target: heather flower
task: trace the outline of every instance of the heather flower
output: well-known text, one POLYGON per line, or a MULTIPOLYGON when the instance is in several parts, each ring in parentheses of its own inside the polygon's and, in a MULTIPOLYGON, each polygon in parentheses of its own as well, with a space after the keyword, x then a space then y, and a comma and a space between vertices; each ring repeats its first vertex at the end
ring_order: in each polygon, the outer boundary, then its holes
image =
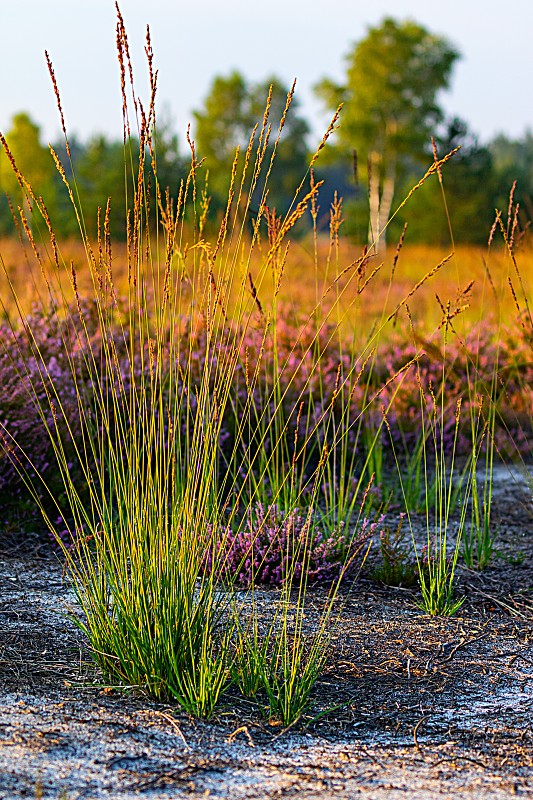
MULTIPOLYGON (((103 346, 96 304, 79 299, 79 307, 63 318, 35 306, 22 327, 14 331, 7 323, 0 324, 0 421, 4 431, 0 459, 0 493, 4 506, 28 496, 18 470, 22 464, 33 480, 45 475, 49 486, 60 480, 49 432, 57 425, 74 479, 81 481, 75 451, 81 444, 81 414, 98 419, 97 406, 110 409, 106 436, 117 438, 127 431, 132 387, 142 386, 147 409, 155 397, 151 414, 168 441, 168 419, 158 420, 169 399, 166 375, 174 374, 173 394, 179 401, 179 418, 171 420, 182 442, 186 442, 198 420, 198 399, 194 388, 207 379, 209 392, 214 393, 220 364, 234 362, 228 403, 224 407, 217 438, 221 464, 241 483, 250 469, 259 472, 275 448, 287 461, 281 468, 290 472, 298 445, 307 442, 296 463, 303 487, 315 473, 320 453, 326 442, 331 450, 339 431, 352 452, 355 483, 365 461, 365 438, 360 432, 380 430, 383 407, 387 409, 388 430, 382 429, 379 445, 393 470, 392 447, 400 460, 418 445, 421 428, 430 431, 433 409, 432 386, 443 409, 436 437, 446 451, 466 456, 472 450, 471 419, 479 413, 480 397, 471 397, 471 382, 475 380, 477 394, 496 404, 495 446, 500 455, 531 455, 533 391, 533 364, 530 341, 525 330, 500 330, 498 342, 488 322, 471 331, 464 341, 449 336, 444 365, 438 348, 428 345, 416 365, 398 374, 417 355, 417 347, 396 330, 355 382, 360 365, 354 364, 325 324, 318 331, 311 320, 301 321, 289 310, 279 307, 276 331, 250 325, 243 331, 228 323, 218 338, 216 349, 208 347, 206 327, 182 317, 179 346, 172 351, 168 342, 152 351, 148 342, 133 344, 117 300, 116 325, 106 332, 107 352, 103 346), (463 397, 460 425, 455 431, 456 398, 463 397), (109 396, 121 397, 121 403, 105 406, 109 396), (496 363, 500 365, 496 387, 492 375, 496 363), (423 409, 420 403, 420 389, 427 399, 423 409), (269 423, 276 416, 276 429, 269 423)), ((232 537, 248 537, 240 552, 250 549, 257 531, 270 542, 276 530, 281 543, 286 540, 288 526, 304 529, 304 520, 280 516, 279 508, 274 519, 246 520, 232 537)), ((325 538, 312 520, 317 575, 321 575, 335 545, 325 538)), ((273 580, 269 563, 265 561, 265 581, 273 580)), ((187 459, 184 451, 176 457, 187 459)))
MULTIPOLYGON (((367 519, 363 521, 356 535, 349 534, 342 523, 329 534, 323 533, 310 515, 299 509, 284 512, 276 503, 266 507, 261 503, 256 503, 249 510, 239 525, 218 530, 216 549, 217 579, 249 587, 253 583, 278 588, 288 581, 299 581, 305 570, 308 583, 329 585, 344 573, 343 577, 350 578, 356 574, 360 566, 359 556, 365 543, 373 537, 382 520, 371 522, 367 519)), ((213 558, 211 553, 206 560, 206 571, 212 570, 213 558)))

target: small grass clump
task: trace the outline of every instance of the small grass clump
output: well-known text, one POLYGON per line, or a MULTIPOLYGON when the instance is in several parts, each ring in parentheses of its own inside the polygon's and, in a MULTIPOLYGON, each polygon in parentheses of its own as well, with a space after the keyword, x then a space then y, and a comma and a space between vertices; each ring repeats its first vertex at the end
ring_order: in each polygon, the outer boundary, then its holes
POLYGON ((416 563, 413 557, 410 537, 404 530, 405 512, 401 512, 395 531, 386 526, 381 532, 379 538, 379 561, 373 568, 370 573, 373 580, 380 582, 388 586, 393 586, 409 588, 417 585, 419 576, 416 563))

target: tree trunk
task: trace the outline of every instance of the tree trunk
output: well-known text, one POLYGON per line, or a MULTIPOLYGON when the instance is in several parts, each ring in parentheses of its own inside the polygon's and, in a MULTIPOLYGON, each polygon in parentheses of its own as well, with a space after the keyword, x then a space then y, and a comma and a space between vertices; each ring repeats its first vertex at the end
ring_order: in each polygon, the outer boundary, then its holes
POLYGON ((394 159, 387 164, 385 175, 382 180, 381 174, 382 156, 377 152, 372 152, 369 157, 368 166, 369 194, 369 209, 370 213, 368 239, 369 252, 375 253, 382 252, 386 249, 386 225, 389 217, 393 199, 395 183, 395 164, 394 159))
POLYGON ((380 221, 380 176, 381 156, 378 152, 374 151, 369 154, 368 164, 369 211, 370 211, 369 221, 368 242, 368 249, 370 253, 377 253, 379 249, 380 221))
POLYGON ((395 166, 393 161, 388 163, 382 189, 379 208, 379 229, 381 234, 380 239, 381 250, 386 250, 386 227, 390 214, 393 199, 395 183, 395 166))

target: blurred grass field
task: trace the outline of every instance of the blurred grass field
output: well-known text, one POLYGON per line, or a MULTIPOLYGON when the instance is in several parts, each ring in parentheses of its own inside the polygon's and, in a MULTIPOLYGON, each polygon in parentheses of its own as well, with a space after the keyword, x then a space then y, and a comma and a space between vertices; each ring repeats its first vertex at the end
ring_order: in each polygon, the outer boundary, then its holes
MULTIPOLYGON (((352 338, 361 324, 367 332, 387 314, 392 314, 417 284, 422 283, 409 300, 409 307, 415 323, 428 337, 442 319, 440 303, 463 308, 458 329, 464 333, 477 324, 494 322, 496 336, 500 326, 516 322, 518 309, 510 287, 509 278, 516 289, 521 283, 522 295, 530 296, 533 283, 533 247, 527 243, 515 253, 519 275, 506 247, 495 244, 491 248, 460 244, 456 249, 404 244, 399 252, 392 244, 385 254, 369 255, 361 268, 362 248, 342 237, 336 242, 326 235, 313 240, 312 236, 292 241, 285 260, 278 301, 284 312, 298 318, 311 316, 314 310, 329 311, 336 301, 335 315, 345 335, 352 338), (366 291, 359 296, 358 292, 367 281, 366 291), (356 269, 360 273, 353 279, 356 269)), ((12 314, 13 290, 27 313, 35 302, 47 307, 50 299, 42 294, 42 283, 35 272, 36 266, 30 243, 5 238, 0 241, 0 250, 4 268, 0 273, 0 291, 3 318, 12 314)), ((266 242, 248 256, 246 243, 232 254, 238 264, 234 280, 252 280, 259 301, 272 295, 273 284, 276 279, 270 266, 264 267, 269 246, 266 242)), ((72 264, 76 271, 78 289, 82 297, 92 297, 94 289, 88 269, 85 249, 81 241, 67 240, 59 245, 65 271, 70 274, 72 264)), ((118 294, 127 294, 128 276, 128 253, 125 243, 113 242, 113 278, 118 294)), ((45 245, 38 245, 45 271, 57 279, 56 290, 63 293, 72 289, 54 266, 51 254, 45 245)), ((181 272, 183 283, 188 282, 188 266, 198 256, 191 251, 174 254, 173 267, 181 272)))

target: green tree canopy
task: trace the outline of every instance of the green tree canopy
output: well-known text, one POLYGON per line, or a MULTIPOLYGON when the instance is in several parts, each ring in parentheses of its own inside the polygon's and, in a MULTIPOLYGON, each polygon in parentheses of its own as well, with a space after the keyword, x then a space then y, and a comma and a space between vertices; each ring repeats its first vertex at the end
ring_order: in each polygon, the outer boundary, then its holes
MULTIPOLYGON (((40 142, 40 127, 35 124, 27 113, 18 113, 13 117, 11 129, 5 135, 6 142, 19 170, 32 187, 36 196, 42 196, 50 214, 54 216, 57 200, 57 172, 51 155, 48 148, 40 142)), ((24 207, 26 203, 26 195, 20 185, 9 161, 7 154, 0 147, 0 190, 2 194, 10 197, 15 207, 24 207)))
MULTIPOLYGON (((239 72, 235 71, 229 75, 214 78, 202 109, 194 112, 195 122, 195 137, 198 156, 206 159, 206 167, 209 171, 209 190, 217 202, 224 206, 230 182, 232 164, 237 146, 244 151, 248 144, 254 125, 262 121, 270 86, 272 90, 270 117, 273 129, 265 163, 265 170, 269 161, 278 126, 286 105, 288 89, 276 76, 258 83, 249 83, 239 72)), ((292 199, 293 193, 307 169, 307 153, 306 139, 309 129, 307 122, 298 114, 298 101, 293 99, 281 136, 274 166, 269 181, 269 203, 282 211, 286 210, 292 199)), ((240 165, 241 171, 245 155, 243 151, 240 165)))
POLYGON ((356 149, 360 162, 367 161, 369 166, 370 214, 369 241, 373 241, 379 236, 384 243, 384 226, 389 215, 399 168, 403 158, 418 159, 428 154, 431 140, 444 116, 438 101, 438 92, 448 87, 453 67, 460 54, 445 38, 433 34, 413 21, 400 22, 388 17, 378 27, 369 28, 367 36, 355 45, 347 60, 346 80, 342 85, 326 79, 317 86, 317 91, 329 109, 335 109, 342 101, 344 105, 338 136, 338 151, 350 154, 356 149))
POLYGON ((521 139, 512 139, 502 134, 495 137, 488 145, 493 160, 494 180, 496 184, 494 202, 495 207, 505 212, 507 208, 510 188, 515 181, 517 182, 514 199, 520 206, 520 216, 522 228, 528 225, 533 218, 533 133, 527 130, 521 139))
MULTIPOLYGON (((418 241, 428 244, 450 245, 450 222, 454 241, 485 244, 494 218, 493 197, 496 183, 493 168, 493 161, 489 148, 479 143, 476 137, 469 132, 466 123, 455 116, 446 122, 436 142, 439 155, 444 155, 459 147, 460 149, 442 168, 443 189, 436 178, 426 181, 410 200, 406 217, 409 225, 408 232, 409 242, 418 241), (446 207, 451 218, 448 222, 446 207), (446 199, 446 205, 443 199, 443 191, 446 199)), ((419 178, 414 164, 411 171, 406 170, 400 186, 402 196, 406 195, 419 178)), ((404 219, 402 215, 392 224, 391 235, 398 236, 404 219)))
POLYGON ((138 141, 132 140, 126 144, 130 147, 134 164, 128 158, 122 141, 110 141, 100 134, 89 141, 75 166, 75 174, 86 224, 90 235, 95 236, 97 228, 97 208, 101 209, 102 224, 108 199, 110 200, 110 232, 113 237, 124 238, 126 234, 126 214, 127 200, 126 191, 130 192, 129 205, 132 206, 133 179, 132 168, 136 170, 138 165, 138 141))
MULTIPOLYGON (((159 119, 156 126, 152 131, 155 154, 155 167, 160 190, 163 198, 168 187, 172 198, 177 197, 180 181, 186 177, 190 166, 180 152, 178 137, 172 127, 170 118, 166 115, 159 119)), ((156 199, 155 186, 152 186, 154 202, 156 199)))
MULTIPOLYGON (((115 140, 109 140, 103 136, 96 136, 90 140, 78 157, 74 167, 86 223, 89 231, 94 236, 96 232, 96 213, 100 206, 102 221, 108 198, 110 202, 110 229, 112 236, 123 239, 126 235, 126 208, 133 208, 133 195, 136 187, 139 164, 139 140, 133 136, 126 142, 115 140)), ((171 131, 168 122, 164 121, 153 131, 155 147, 157 177, 163 202, 165 193, 168 186, 172 197, 176 197, 180 179, 186 175, 187 169, 179 154, 177 136, 171 131)), ((152 208, 157 201, 155 181, 152 175, 150 182, 152 208)), ((152 167, 148 147, 145 153, 145 168, 147 175, 152 167)))
MULTIPOLYGON (((64 139, 53 145, 75 195, 80 199, 84 222, 90 235, 96 236, 97 208, 101 209, 102 223, 107 203, 110 199, 110 231, 113 237, 124 238, 126 234, 126 207, 132 205, 139 160, 139 140, 133 136, 124 146, 123 140, 111 140, 102 135, 92 137, 87 143, 82 143, 75 137, 70 138, 70 157, 67 153, 64 139)), ((68 236, 77 234, 79 225, 67 191, 49 150, 40 143, 39 128, 26 113, 19 113, 13 119, 12 127, 5 137, 7 144, 20 172, 31 185, 36 196, 42 196, 48 208, 56 235, 68 236)), ((157 173, 160 191, 163 197, 168 186, 173 197, 177 195, 180 180, 187 174, 187 166, 179 153, 178 140, 167 119, 163 119, 153 132, 157 162, 157 173)), ((27 200, 5 152, 0 147, 0 232, 13 233, 13 222, 7 199, 9 196, 14 207, 27 205, 27 200)), ((152 208, 156 203, 156 186, 153 178, 150 183, 152 208)), ((151 165, 151 154, 146 147, 145 164, 148 173, 151 165)))

